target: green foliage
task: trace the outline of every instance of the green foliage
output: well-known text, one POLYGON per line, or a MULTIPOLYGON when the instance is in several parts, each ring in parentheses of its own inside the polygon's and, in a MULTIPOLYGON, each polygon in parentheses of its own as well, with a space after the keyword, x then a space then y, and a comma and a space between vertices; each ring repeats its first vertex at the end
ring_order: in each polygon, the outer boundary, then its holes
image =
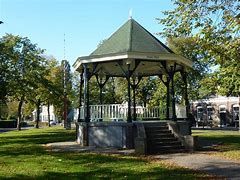
MULTIPOLYGON (((187 75, 188 89, 188 93, 189 99, 194 100, 200 98, 207 95, 203 93, 205 92, 201 92, 201 82, 205 77, 209 71, 209 70, 211 63, 209 63, 209 59, 205 52, 200 52, 199 49, 200 48, 196 37, 175 37, 177 38, 172 37, 167 39, 168 47, 169 45, 170 49, 174 51, 174 53, 179 54, 193 61, 193 67, 188 69, 187 68, 188 73, 187 75)), ((184 85, 180 73, 175 74, 175 85, 176 93, 177 97, 181 97, 183 94, 182 90, 184 85)), ((179 101, 181 101, 180 98, 179 101)))
POLYGON ((127 82, 126 78, 121 78, 122 77, 118 78, 115 78, 114 85, 115 85, 116 101, 120 103, 126 102, 128 97, 127 94, 128 93, 127 90, 127 82))
MULTIPOLYGON (((8 115, 9 119, 10 117, 14 119, 17 119, 18 113, 18 109, 17 111, 18 107, 18 102, 16 101, 10 101, 7 103, 8 109, 8 115)), ((25 108, 24 109, 25 111, 25 108)))
MULTIPOLYGON (((51 86, 52 86, 50 93, 48 93, 48 99, 50 103, 54 105, 55 114, 57 115, 59 119, 62 119, 63 111, 63 98, 64 93, 63 86, 63 72, 61 64, 60 66, 57 61, 53 59, 54 60, 49 61, 50 64, 49 69, 50 69, 49 73, 46 78, 51 82, 51 86)), ((71 98, 72 96, 71 92, 67 91, 67 94, 71 94, 70 95, 71 98)))
POLYGON ((3 75, 4 78, 1 78, 1 81, 3 81, 5 92, 1 93, 1 99, 3 102, 5 97, 5 100, 7 96, 11 96, 12 99, 19 101, 18 112, 18 126, 19 130, 22 117, 21 110, 25 100, 27 100, 38 86, 38 84, 42 81, 44 69, 46 63, 45 59, 41 56, 44 50, 39 49, 36 44, 31 43, 31 42, 28 38, 24 38, 19 36, 15 36, 10 34, 7 34, 0 39, 1 49, 1 62, 3 61, 6 63, 1 64, 1 69, 6 67, 6 69, 3 75))
MULTIPOLYGON (((239 1, 231 0, 202 0, 196 1, 174 0, 175 9, 164 12, 165 18, 157 20, 165 26, 164 31, 160 34, 166 37, 173 38, 180 37, 194 39, 195 42, 193 54, 196 54, 197 59, 206 59, 199 62, 204 63, 211 65, 219 66, 218 72, 213 75, 217 77, 216 82, 220 88, 219 87, 219 92, 225 95, 235 95, 239 94, 240 85, 239 80, 239 62, 240 52, 239 48, 240 42, 240 21, 237 15, 239 7, 239 1)), ((201 84, 204 85, 203 81, 201 84)))
POLYGON ((205 78, 203 78, 200 82, 199 97, 202 98, 207 98, 207 96, 212 95, 213 95, 217 94, 218 90, 218 83, 219 85, 218 80, 218 78, 216 73, 211 73, 207 75, 206 74, 205 78))
MULTIPOLYGON (((1 65, 0 63, 1 73, 0 79, 1 85, 1 97, 0 101, 6 104, 7 100, 9 105, 13 102, 15 102, 13 108, 9 108, 9 116, 18 116, 18 124, 20 124, 22 117, 22 107, 25 106, 24 111, 24 116, 31 115, 31 111, 35 108, 45 104, 51 103, 58 107, 62 105, 62 99, 61 97, 63 93, 62 72, 62 68, 58 64, 56 60, 47 58, 43 55, 44 51, 31 42, 28 38, 7 34, 0 39, 0 51, 1 65), (18 107, 16 108, 16 103, 18 103, 18 107)), ((67 89, 71 89, 71 85, 70 87, 67 89)))
POLYGON ((6 103, 1 101, 0 102, 0 121, 2 119, 6 119, 6 118, 8 114, 8 107, 6 103))
POLYGON ((157 77, 145 77, 147 78, 142 78, 141 82, 140 82, 138 87, 137 90, 137 98, 139 102, 139 104, 145 105, 144 106, 145 108, 147 104, 147 102, 148 104, 151 99, 151 98, 157 89, 157 83, 159 83, 159 81, 157 77))
POLYGON ((156 89, 151 98, 149 104, 151 105, 149 106, 155 107, 159 106, 161 108, 166 107, 166 94, 167 96, 166 88, 164 84, 160 82, 157 82, 156 87, 156 89))

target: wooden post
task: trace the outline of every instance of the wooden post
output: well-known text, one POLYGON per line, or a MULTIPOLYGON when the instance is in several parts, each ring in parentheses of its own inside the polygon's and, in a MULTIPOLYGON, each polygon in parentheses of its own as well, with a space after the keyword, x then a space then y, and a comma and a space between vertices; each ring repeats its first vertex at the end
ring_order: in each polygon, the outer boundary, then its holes
POLYGON ((131 91, 130 87, 131 89, 130 79, 131 75, 130 77, 130 64, 127 64, 128 69, 127 72, 127 77, 128 87, 127 85, 128 93, 128 109, 127 122, 132 122, 131 111, 131 91))
POLYGON ((183 94, 185 102, 186 110, 186 117, 189 118, 190 106, 188 97, 187 84, 187 73, 183 71, 181 71, 181 75, 184 83, 184 94, 183 94))
POLYGON ((175 121, 176 120, 176 116, 175 101, 175 96, 174 81, 174 76, 175 70, 175 66, 173 67, 172 65, 171 68, 170 74, 171 82, 171 88, 172 102, 172 120, 175 121))
POLYGON ((131 63, 129 59, 126 63, 127 67, 127 71, 124 70, 120 61, 119 60, 118 64, 122 71, 125 75, 128 83, 128 109, 127 118, 127 122, 132 122, 131 111, 131 84, 130 79, 132 75, 137 68, 141 61, 139 60, 135 60, 135 62, 133 70, 130 70, 130 67, 131 63))
POLYGON ((134 87, 133 90, 133 120, 136 121, 137 120, 136 113, 136 87, 134 87))
POLYGON ((80 92, 79 99, 79 110, 78 108, 79 112, 78 117, 78 122, 82 121, 81 120, 81 112, 82 98, 82 93, 83 79, 83 72, 81 72, 80 77, 80 87, 79 94, 80 92))
POLYGON ((137 83, 135 78, 137 77, 132 77, 132 84, 130 83, 131 86, 133 90, 133 120, 136 121, 137 120, 136 113, 136 89, 138 86, 142 78, 141 75, 139 78, 138 76, 137 83))
POLYGON ((167 106, 166 111, 166 119, 169 119, 169 115, 170 111, 169 112, 170 102, 170 79, 171 78, 167 77, 166 87, 167 91, 166 104, 166 108, 167 106))
POLYGON ((170 111, 169 112, 170 104, 170 83, 171 77, 170 79, 169 75, 166 75, 166 79, 167 77, 166 81, 164 81, 162 75, 159 75, 160 80, 161 80, 166 87, 167 92, 166 101, 166 119, 170 119, 169 117, 169 113, 170 111))
POLYGON ((84 69, 84 73, 83 77, 84 81, 84 120, 86 123, 90 122, 90 113, 89 98, 89 70, 87 66, 87 64, 83 64, 84 69))

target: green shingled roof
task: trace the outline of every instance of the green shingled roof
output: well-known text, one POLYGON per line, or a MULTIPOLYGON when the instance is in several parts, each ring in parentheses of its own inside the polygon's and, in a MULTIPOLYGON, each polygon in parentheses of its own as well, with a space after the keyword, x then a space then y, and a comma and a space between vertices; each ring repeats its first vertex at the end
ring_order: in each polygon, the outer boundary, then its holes
POLYGON ((105 55, 115 53, 132 52, 136 52, 167 53, 172 53, 172 51, 162 43, 155 37, 138 23, 134 20, 133 19, 129 19, 129 20, 114 33, 113 33, 111 37, 105 41, 93 52, 92 52, 90 56, 97 55, 105 55))

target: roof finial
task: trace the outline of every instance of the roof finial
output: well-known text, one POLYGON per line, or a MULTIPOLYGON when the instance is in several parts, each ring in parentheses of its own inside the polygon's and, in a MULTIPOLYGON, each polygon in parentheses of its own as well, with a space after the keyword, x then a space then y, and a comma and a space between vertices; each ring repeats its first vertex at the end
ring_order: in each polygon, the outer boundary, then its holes
POLYGON ((129 11, 129 19, 132 19, 132 7, 129 11))

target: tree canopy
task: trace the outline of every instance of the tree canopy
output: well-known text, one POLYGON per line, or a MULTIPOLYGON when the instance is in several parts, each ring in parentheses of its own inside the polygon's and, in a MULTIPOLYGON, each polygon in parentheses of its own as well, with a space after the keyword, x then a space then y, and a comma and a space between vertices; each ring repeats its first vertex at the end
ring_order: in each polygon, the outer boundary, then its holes
MULTIPOLYGON (((165 26, 164 31, 160 33, 162 36, 170 38, 178 38, 193 39, 197 47, 195 51, 197 58, 204 58, 203 63, 207 63, 210 68, 216 70, 212 74, 215 78, 218 88, 217 92, 228 96, 231 95, 235 95, 239 94, 240 84, 240 67, 239 63, 240 51, 240 20, 238 14, 239 14, 240 2, 233 0, 174 0, 175 9, 164 12, 165 17, 156 19, 165 26)), ((204 81, 200 84, 204 85, 204 81)))
POLYGON ((17 36, 11 34, 7 34, 0 39, 0 67, 1 73, 0 80, 1 86, 0 97, 1 105, 10 102, 18 102, 17 114, 18 118, 18 129, 20 129, 22 118, 22 108, 24 104, 29 104, 28 111, 30 111, 35 106, 38 110, 38 117, 40 112, 40 105, 47 104, 48 101, 54 102, 53 98, 58 99, 61 93, 58 84, 63 81, 56 81, 53 74, 55 69, 57 65, 56 61, 47 59, 44 55, 44 50, 40 49, 37 45, 32 43, 29 38, 17 36))

